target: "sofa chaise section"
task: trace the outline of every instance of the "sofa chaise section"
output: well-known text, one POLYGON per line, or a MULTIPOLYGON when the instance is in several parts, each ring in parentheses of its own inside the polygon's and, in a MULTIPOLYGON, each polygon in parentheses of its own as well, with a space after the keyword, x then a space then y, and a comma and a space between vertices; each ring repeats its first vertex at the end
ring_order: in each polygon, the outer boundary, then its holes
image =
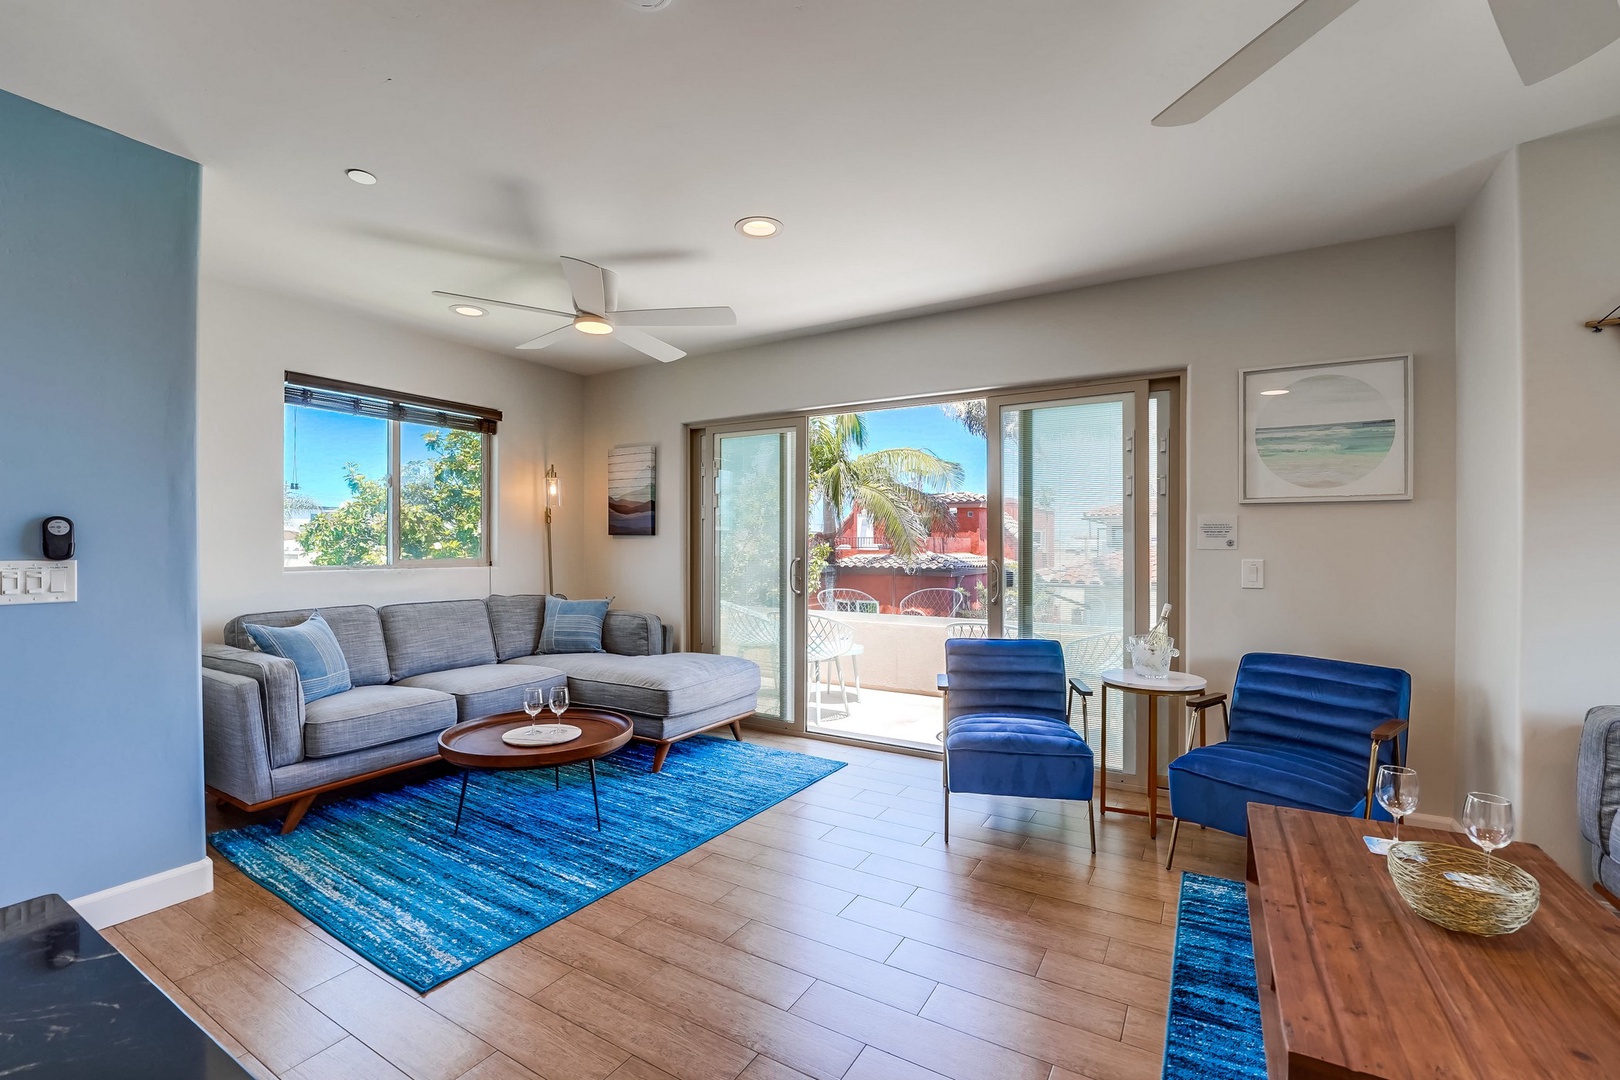
POLYGON ((760 669, 752 662, 736 657, 699 653, 675 653, 645 656, 625 656, 607 652, 527 656, 506 661, 508 666, 527 667, 543 665, 566 674, 571 702, 626 713, 634 721, 634 738, 657 745, 652 771, 660 772, 672 744, 697 734, 727 726, 740 742, 742 720, 754 712, 761 681, 760 669))

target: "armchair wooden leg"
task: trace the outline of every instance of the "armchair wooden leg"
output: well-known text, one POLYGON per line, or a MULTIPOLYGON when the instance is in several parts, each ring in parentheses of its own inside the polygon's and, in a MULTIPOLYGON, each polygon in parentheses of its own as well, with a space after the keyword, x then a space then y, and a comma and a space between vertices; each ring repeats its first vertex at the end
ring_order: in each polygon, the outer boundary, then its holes
POLYGON ((311 807, 316 798, 315 794, 309 794, 290 804, 284 819, 281 834, 285 835, 296 829, 302 818, 311 807))
POLYGON ((942 757, 942 779, 944 814, 943 841, 947 846, 949 842, 949 797, 950 793, 949 778, 948 752, 943 752, 942 757))
POLYGON ((1171 868, 1178 835, 1180 822, 1179 818, 1174 818, 1173 821, 1165 867, 1167 871, 1171 868))
POLYGON ((1091 852, 1094 856, 1097 850, 1096 846, 1095 823, 1094 805, 1093 800, 1087 800, 1088 810, 1088 825, 1090 833, 1090 842, 1091 852))

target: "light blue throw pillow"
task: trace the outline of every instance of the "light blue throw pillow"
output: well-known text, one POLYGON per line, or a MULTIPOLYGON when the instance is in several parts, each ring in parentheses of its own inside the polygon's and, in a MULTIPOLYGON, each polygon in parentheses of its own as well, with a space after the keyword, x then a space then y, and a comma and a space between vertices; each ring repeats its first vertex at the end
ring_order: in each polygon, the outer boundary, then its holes
POLYGON ((552 596, 547 598, 537 654, 604 652, 602 642, 603 624, 612 599, 588 600, 567 600, 552 596))
POLYGON ((245 623, 245 630, 262 651, 291 660, 297 668, 303 699, 306 703, 349 690, 352 685, 349 667, 333 631, 318 611, 301 623, 288 628, 245 623))

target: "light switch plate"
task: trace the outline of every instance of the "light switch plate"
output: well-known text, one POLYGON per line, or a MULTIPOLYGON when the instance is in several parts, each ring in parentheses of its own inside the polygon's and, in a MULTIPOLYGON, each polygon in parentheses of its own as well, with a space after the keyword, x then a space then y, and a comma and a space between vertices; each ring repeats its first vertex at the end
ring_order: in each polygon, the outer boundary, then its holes
POLYGON ((77 601, 77 580, 76 559, 61 562, 39 561, 0 561, 0 605, 21 604, 42 604, 72 602, 77 601))
POLYGON ((1264 559, 1242 559, 1241 564, 1241 587, 1245 589, 1264 589, 1264 559))

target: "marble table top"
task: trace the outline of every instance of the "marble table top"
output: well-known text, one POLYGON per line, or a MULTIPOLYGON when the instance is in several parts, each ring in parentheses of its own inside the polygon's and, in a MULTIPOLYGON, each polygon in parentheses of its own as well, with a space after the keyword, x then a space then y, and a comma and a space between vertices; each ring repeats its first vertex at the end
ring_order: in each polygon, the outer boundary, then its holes
POLYGON ((250 1074, 95 930, 62 897, 52 894, 0 908, 0 1076, 22 1076, 34 1080, 97 1078, 124 1080, 251 1080, 250 1074))
POLYGON ((1140 676, 1130 669, 1111 669, 1099 673, 1099 678, 1104 685, 1121 689, 1168 695, 1195 694, 1207 689, 1207 679, 1182 672, 1171 671, 1163 679, 1140 676))

